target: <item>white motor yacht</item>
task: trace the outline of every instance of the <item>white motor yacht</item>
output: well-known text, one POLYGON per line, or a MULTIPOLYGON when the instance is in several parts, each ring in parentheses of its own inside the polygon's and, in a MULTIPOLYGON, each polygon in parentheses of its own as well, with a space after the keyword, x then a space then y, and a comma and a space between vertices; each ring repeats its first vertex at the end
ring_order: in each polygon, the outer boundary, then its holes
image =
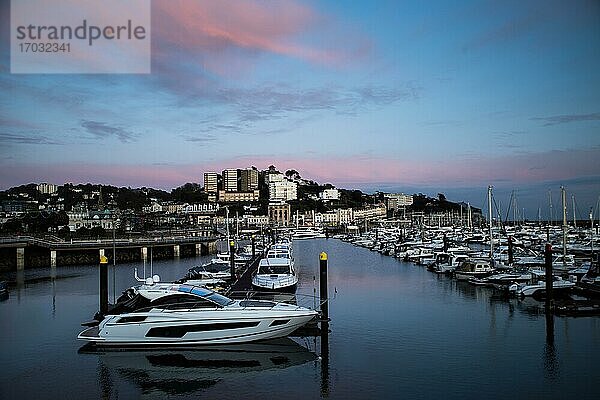
MULTIPOLYGON (((532 284, 520 285, 515 284, 509 287, 509 290, 521 296, 540 296, 545 294, 546 288, 546 281, 541 279, 537 282, 532 284)), ((568 290, 575 286, 575 283, 558 277, 553 277, 555 278, 552 283, 552 287, 554 292, 559 292, 563 291, 568 290)))
POLYGON ((305 324, 317 316, 317 312, 311 309, 291 304, 272 301, 248 299, 234 300, 206 288, 174 283, 157 283, 129 289, 129 296, 122 296, 119 302, 99 324, 82 331, 77 338, 101 346, 133 347, 140 346, 167 346, 238 343, 284 337, 305 324))
POLYGON ((461 265, 456 268, 454 273, 457 280, 472 280, 472 278, 478 278, 480 279, 488 276, 492 274, 495 269, 491 265, 489 260, 485 259, 471 259, 464 261, 461 265))
POLYGON ((294 293, 296 289, 298 281, 298 277, 294 269, 293 262, 290 258, 266 258, 260 260, 257 271, 252 280, 252 286, 258 290, 261 290, 283 292, 290 292, 294 293))
POLYGON ((292 238, 295 240, 311 239, 318 238, 325 238, 325 234, 315 229, 305 228, 307 229, 298 229, 293 233, 292 238))
POLYGON ((260 260, 257 270, 252 280, 253 287, 260 291, 270 291, 295 293, 298 281, 298 277, 297 272, 294 267, 294 261, 292 255, 292 248, 290 244, 286 242, 278 242, 271 246, 268 251, 266 257, 260 260))

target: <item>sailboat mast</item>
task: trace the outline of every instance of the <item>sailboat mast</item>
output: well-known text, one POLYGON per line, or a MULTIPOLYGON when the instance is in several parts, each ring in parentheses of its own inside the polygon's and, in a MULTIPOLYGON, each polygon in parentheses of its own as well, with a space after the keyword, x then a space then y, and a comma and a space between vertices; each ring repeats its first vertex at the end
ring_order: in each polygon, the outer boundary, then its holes
POLYGON ((591 261, 593 264, 594 256, 593 258, 594 248, 594 225, 593 212, 593 208, 590 208, 590 214, 589 212, 590 222, 590 226, 591 226, 590 231, 590 235, 591 243, 590 241, 591 251, 591 261))
POLYGON ((473 227, 472 216, 470 202, 467 203, 468 209, 468 221, 469 229, 472 229, 473 227))
POLYGON ((490 258, 493 265, 493 248, 492 221, 492 185, 488 186, 488 205, 489 223, 489 227, 490 247, 490 258))
POLYGON ((562 228, 563 232, 563 266, 567 265, 566 264, 566 244, 567 222, 567 217, 566 210, 567 212, 566 198, 566 191, 565 189, 562 185, 561 188, 562 205, 563 211, 563 224, 562 228))
POLYGON ((552 197, 552 193, 550 189, 548 190, 549 202, 549 225, 553 225, 554 219, 553 212, 552 197))
POLYGON ((572 199, 572 204, 573 216, 573 220, 574 228, 577 228, 576 215, 575 197, 573 193, 571 197, 572 199))

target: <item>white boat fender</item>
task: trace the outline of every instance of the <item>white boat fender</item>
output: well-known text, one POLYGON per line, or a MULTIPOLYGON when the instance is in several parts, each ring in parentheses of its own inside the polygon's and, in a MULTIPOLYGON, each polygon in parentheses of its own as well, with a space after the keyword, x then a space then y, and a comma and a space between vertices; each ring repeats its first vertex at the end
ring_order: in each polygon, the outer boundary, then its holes
POLYGON ((154 283, 158 283, 160 282, 160 278, 159 275, 156 274, 152 276, 152 280, 154 283))

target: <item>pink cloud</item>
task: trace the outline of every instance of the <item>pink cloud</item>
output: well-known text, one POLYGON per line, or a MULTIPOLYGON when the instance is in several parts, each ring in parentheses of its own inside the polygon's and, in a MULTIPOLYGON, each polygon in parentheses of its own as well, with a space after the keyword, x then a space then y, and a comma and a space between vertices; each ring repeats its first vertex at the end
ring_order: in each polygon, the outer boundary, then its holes
POLYGON ((154 49, 158 56, 170 54, 173 47, 186 52, 189 57, 201 57, 203 67, 215 73, 219 73, 235 64, 233 68, 242 68, 248 64, 248 60, 239 56, 239 52, 252 53, 266 52, 295 58, 319 64, 332 65, 339 65, 349 57, 357 57, 364 53, 367 46, 365 41, 356 49, 345 52, 338 46, 330 48, 317 47, 302 43, 302 36, 319 28, 319 24, 325 21, 325 17, 319 14, 306 4, 291 1, 261 2, 252 0, 206 1, 178 0, 162 0, 153 2, 153 40, 157 40, 158 44, 154 49))
POLYGON ((227 159, 209 163, 178 165, 122 165, 68 164, 51 166, 30 164, 14 166, 10 169, 0 169, 0 185, 5 188, 29 182, 50 181, 58 184, 68 181, 76 183, 90 182, 111 184, 121 186, 148 186, 168 189, 179 186, 186 182, 202 182, 202 174, 206 171, 220 171, 226 168, 245 168, 250 166, 265 169, 272 164, 282 171, 295 168, 303 177, 323 183, 328 182, 346 188, 382 184, 392 184, 412 186, 471 187, 493 184, 525 185, 546 181, 566 180, 581 177, 599 176, 600 168, 600 147, 587 150, 568 150, 505 156, 439 161, 425 159, 420 162, 381 157, 360 156, 310 157, 285 156, 278 158, 263 156, 252 156, 227 159))

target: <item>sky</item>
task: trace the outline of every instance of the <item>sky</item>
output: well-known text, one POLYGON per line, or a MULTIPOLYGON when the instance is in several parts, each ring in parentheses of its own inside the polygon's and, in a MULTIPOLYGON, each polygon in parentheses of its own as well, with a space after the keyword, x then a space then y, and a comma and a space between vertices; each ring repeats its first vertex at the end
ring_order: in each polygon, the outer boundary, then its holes
POLYGON ((500 202, 507 204, 513 190, 529 218, 548 214, 549 190, 556 210, 561 184, 566 187, 569 199, 575 195, 578 218, 585 218, 600 197, 600 2, 596 1, 323 1, 224 1, 152 0, 151 47, 151 74, 10 74, 10 2, 0 0, 0 189, 32 182, 91 182, 134 187, 149 186, 168 190, 188 182, 202 183, 203 171, 275 165, 279 170, 296 169, 303 177, 343 188, 445 194, 449 199, 484 206, 487 186, 492 184, 500 202))

